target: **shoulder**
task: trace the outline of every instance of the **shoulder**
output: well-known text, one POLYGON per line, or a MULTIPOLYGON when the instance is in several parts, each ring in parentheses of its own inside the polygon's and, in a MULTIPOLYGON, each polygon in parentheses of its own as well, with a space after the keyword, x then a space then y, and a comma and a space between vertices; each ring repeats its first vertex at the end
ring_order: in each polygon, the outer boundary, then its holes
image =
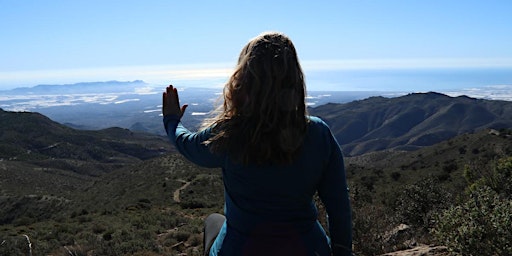
POLYGON ((309 122, 310 126, 315 127, 323 127, 328 129, 329 128, 327 124, 326 124, 324 120, 323 121, 320 117, 314 116, 307 116, 307 118, 309 122))
POLYGON ((310 136, 314 136, 318 138, 317 136, 321 136, 323 137, 327 136, 331 136, 331 130, 329 126, 324 120, 319 117, 313 116, 308 116, 307 118, 309 122, 308 123, 308 132, 310 136))
POLYGON ((340 147, 329 126, 324 120, 319 117, 313 116, 308 116, 308 124, 306 140, 307 146, 306 146, 311 154, 317 154, 319 153, 326 157, 329 157, 333 151, 335 145, 336 146, 340 147), (315 151, 312 153, 310 152, 315 151))

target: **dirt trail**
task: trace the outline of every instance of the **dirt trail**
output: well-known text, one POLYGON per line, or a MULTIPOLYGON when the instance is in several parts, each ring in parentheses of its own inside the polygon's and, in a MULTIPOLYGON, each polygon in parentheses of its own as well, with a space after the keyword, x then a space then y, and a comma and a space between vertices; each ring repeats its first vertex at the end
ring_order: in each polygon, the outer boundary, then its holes
POLYGON ((191 182, 190 181, 180 180, 176 180, 185 184, 183 185, 175 191, 174 190, 173 196, 173 200, 178 203, 180 203, 180 195, 181 191, 185 189, 189 186, 191 182))
POLYGON ((411 249, 400 251, 388 253, 381 255, 382 256, 444 256, 449 255, 447 247, 441 246, 420 245, 416 247, 411 249))

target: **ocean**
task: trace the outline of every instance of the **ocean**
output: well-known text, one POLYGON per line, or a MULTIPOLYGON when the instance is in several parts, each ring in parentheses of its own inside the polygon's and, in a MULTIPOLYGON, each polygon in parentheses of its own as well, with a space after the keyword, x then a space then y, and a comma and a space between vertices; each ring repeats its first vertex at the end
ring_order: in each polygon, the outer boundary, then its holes
POLYGON ((419 92, 434 91, 438 92, 457 91, 461 90, 465 91, 477 88, 486 89, 492 89, 498 87, 508 87, 510 95, 512 92, 512 68, 446 68, 442 69, 379 69, 317 71, 305 72, 307 84, 309 89, 317 91, 388 91, 419 92))

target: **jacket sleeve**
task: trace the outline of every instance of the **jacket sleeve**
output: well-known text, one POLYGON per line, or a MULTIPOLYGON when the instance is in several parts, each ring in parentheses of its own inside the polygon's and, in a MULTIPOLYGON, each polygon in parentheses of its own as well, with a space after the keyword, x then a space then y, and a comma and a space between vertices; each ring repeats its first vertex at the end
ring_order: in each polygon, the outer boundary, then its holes
POLYGON ((326 165, 319 189, 319 195, 326 208, 328 219, 329 230, 333 255, 338 256, 352 255, 352 215, 349 197, 349 191, 347 183, 343 157, 341 150, 338 144, 329 129, 327 139, 330 148, 326 165))
POLYGON ((223 159, 221 156, 213 154, 204 143, 210 136, 211 132, 210 127, 202 131, 194 133, 185 128, 181 122, 180 117, 176 115, 165 115, 163 119, 164 126, 168 137, 171 142, 180 153, 191 162, 203 167, 214 168, 221 167, 223 163, 223 159))

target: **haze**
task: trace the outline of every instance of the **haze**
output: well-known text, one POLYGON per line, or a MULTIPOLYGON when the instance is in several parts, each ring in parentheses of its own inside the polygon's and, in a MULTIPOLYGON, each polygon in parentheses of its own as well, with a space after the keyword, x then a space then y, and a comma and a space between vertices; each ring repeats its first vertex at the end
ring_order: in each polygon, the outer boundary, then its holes
POLYGON ((220 87, 229 75, 241 48, 252 37, 269 30, 281 31, 290 36, 296 45, 308 80, 308 88, 314 90, 385 90, 389 91, 468 90, 501 87, 509 91, 512 83, 512 19, 509 14, 512 9, 512 2, 506 0, 476 1, 325 1, 321 2, 303 1, 203 1, 197 2, 156 0, 150 1, 38 1, 34 0, 20 1, 0 0, 0 90, 44 84, 59 84, 116 80, 121 81, 143 80, 151 84, 164 85, 171 83, 183 86, 198 85, 209 87, 220 87))

